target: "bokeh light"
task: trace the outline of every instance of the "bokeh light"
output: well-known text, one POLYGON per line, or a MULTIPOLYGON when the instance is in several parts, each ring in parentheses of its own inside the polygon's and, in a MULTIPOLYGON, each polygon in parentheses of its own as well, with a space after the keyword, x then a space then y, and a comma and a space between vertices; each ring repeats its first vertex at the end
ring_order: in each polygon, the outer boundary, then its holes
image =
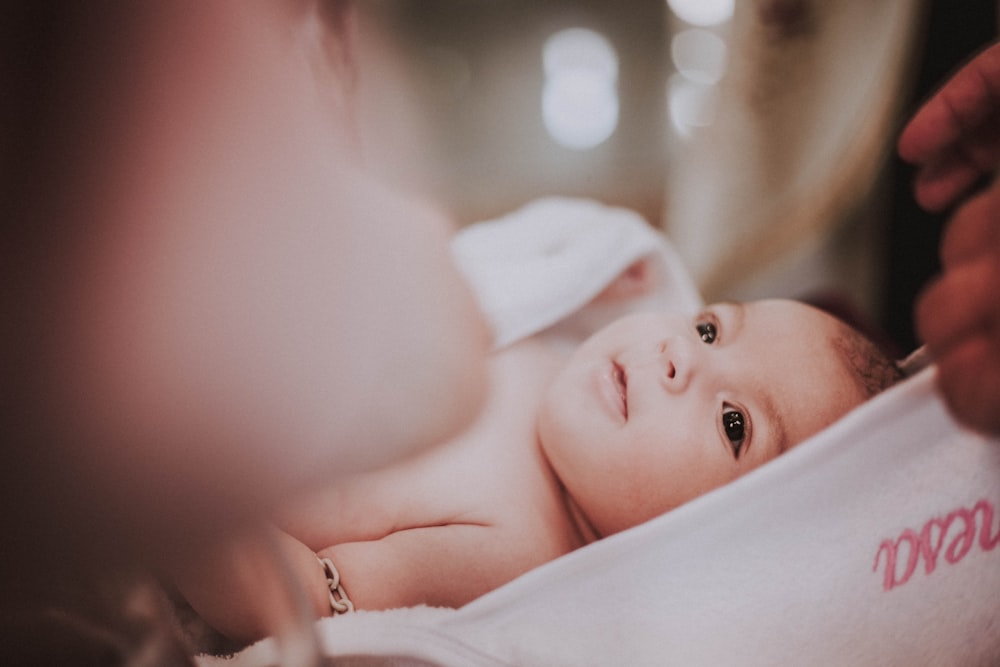
POLYGON ((715 84, 721 79, 726 69, 727 49, 724 40, 713 32, 700 29, 688 29, 675 34, 671 41, 671 56, 676 69, 686 78, 696 83, 707 84, 715 84))
POLYGON ((667 4, 678 18, 694 26, 705 27, 718 25, 731 19, 734 11, 734 0, 667 0, 667 4))
POLYGON ((576 149, 587 149, 601 144, 611 136, 617 126, 619 111, 619 99, 617 90, 618 58, 616 51, 606 38, 593 30, 581 28, 570 28, 554 33, 543 46, 543 63, 546 77, 542 97, 542 114, 545 127, 554 140, 566 147, 576 149))

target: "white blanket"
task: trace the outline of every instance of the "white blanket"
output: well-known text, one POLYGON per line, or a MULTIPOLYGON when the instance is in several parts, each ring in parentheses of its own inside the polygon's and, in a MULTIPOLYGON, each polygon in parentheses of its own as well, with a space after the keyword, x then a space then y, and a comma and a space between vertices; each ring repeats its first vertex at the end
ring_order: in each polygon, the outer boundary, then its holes
POLYGON ((453 240, 454 258, 472 287, 494 331, 497 349, 560 323, 562 335, 580 339, 628 310, 652 308, 695 313, 702 305, 701 297, 672 245, 635 212, 623 208, 607 206, 593 200, 561 197, 549 197, 535 200, 508 215, 466 227, 453 240), (626 269, 644 258, 648 263, 645 270, 651 282, 650 289, 639 297, 612 305, 584 307, 626 269))
MULTIPOLYGON (((932 366, 862 406, 794 450, 734 482, 653 521, 588 546, 533 571, 458 610, 422 608, 363 613, 318 622, 323 653, 337 664, 364 664, 529 665, 1000 665, 1000 496, 1000 443, 965 431, 950 418, 936 394, 932 366)), ((237 665, 271 665, 278 645, 269 639, 241 652, 237 665)))

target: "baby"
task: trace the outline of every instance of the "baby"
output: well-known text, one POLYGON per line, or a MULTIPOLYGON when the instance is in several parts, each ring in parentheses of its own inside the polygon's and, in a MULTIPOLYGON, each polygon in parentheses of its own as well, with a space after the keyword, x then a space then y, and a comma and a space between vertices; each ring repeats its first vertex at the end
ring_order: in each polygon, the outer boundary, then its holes
MULTIPOLYGON (((391 467, 351 478, 288 508, 276 521, 281 546, 318 616, 347 608, 376 609, 415 605, 460 606, 533 568, 591 542, 642 523, 741 476, 809 437, 899 378, 897 368, 863 336, 830 315, 796 301, 773 300, 712 305, 694 317, 667 312, 632 314, 609 324, 569 353, 535 336, 497 352, 491 360, 489 399, 477 421, 460 437, 391 467)), ((196 610, 221 633, 246 641, 266 634, 267 593, 254 586, 254 568, 240 565, 241 544, 221 546, 197 572, 180 573, 178 584, 196 610)))

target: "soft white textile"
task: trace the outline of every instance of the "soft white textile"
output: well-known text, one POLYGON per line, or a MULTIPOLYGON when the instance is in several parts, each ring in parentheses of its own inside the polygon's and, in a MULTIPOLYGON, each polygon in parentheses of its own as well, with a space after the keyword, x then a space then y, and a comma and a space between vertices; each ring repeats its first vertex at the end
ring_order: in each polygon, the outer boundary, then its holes
MULTIPOLYGON (((842 420, 773 462, 654 521, 586 547, 535 570, 458 610, 422 608, 356 614, 318 622, 324 653, 342 664, 538 665, 1000 665, 1000 548, 1000 443, 965 431, 950 418, 934 389, 934 368, 930 367, 845 416, 842 420)), ((266 665, 276 646, 270 639, 242 652, 238 665, 266 665)))
MULTIPOLYGON (((469 226, 457 234, 452 244, 456 261, 470 283, 494 331, 497 349, 564 320, 578 311, 636 261, 648 257, 656 279, 652 292, 623 306, 627 308, 661 308, 693 313, 703 305, 699 293, 672 246, 638 214, 628 209, 608 206, 594 200, 563 197, 540 198, 503 217, 469 226)), ((620 309, 603 307, 578 314, 586 320, 575 328, 583 334, 620 315, 620 309)))

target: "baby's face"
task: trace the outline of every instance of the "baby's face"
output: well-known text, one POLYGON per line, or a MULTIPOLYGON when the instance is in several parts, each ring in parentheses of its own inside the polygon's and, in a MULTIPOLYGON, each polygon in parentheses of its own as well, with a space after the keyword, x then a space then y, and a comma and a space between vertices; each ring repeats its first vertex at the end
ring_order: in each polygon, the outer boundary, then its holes
POLYGON ((670 313, 643 313, 620 319, 595 334, 580 347, 546 393, 539 417, 539 435, 543 448, 574 501, 602 537, 634 526, 739 477, 820 430, 865 399, 832 341, 843 325, 825 313, 793 301, 772 300, 741 304, 724 303, 708 307, 694 318, 670 313))

